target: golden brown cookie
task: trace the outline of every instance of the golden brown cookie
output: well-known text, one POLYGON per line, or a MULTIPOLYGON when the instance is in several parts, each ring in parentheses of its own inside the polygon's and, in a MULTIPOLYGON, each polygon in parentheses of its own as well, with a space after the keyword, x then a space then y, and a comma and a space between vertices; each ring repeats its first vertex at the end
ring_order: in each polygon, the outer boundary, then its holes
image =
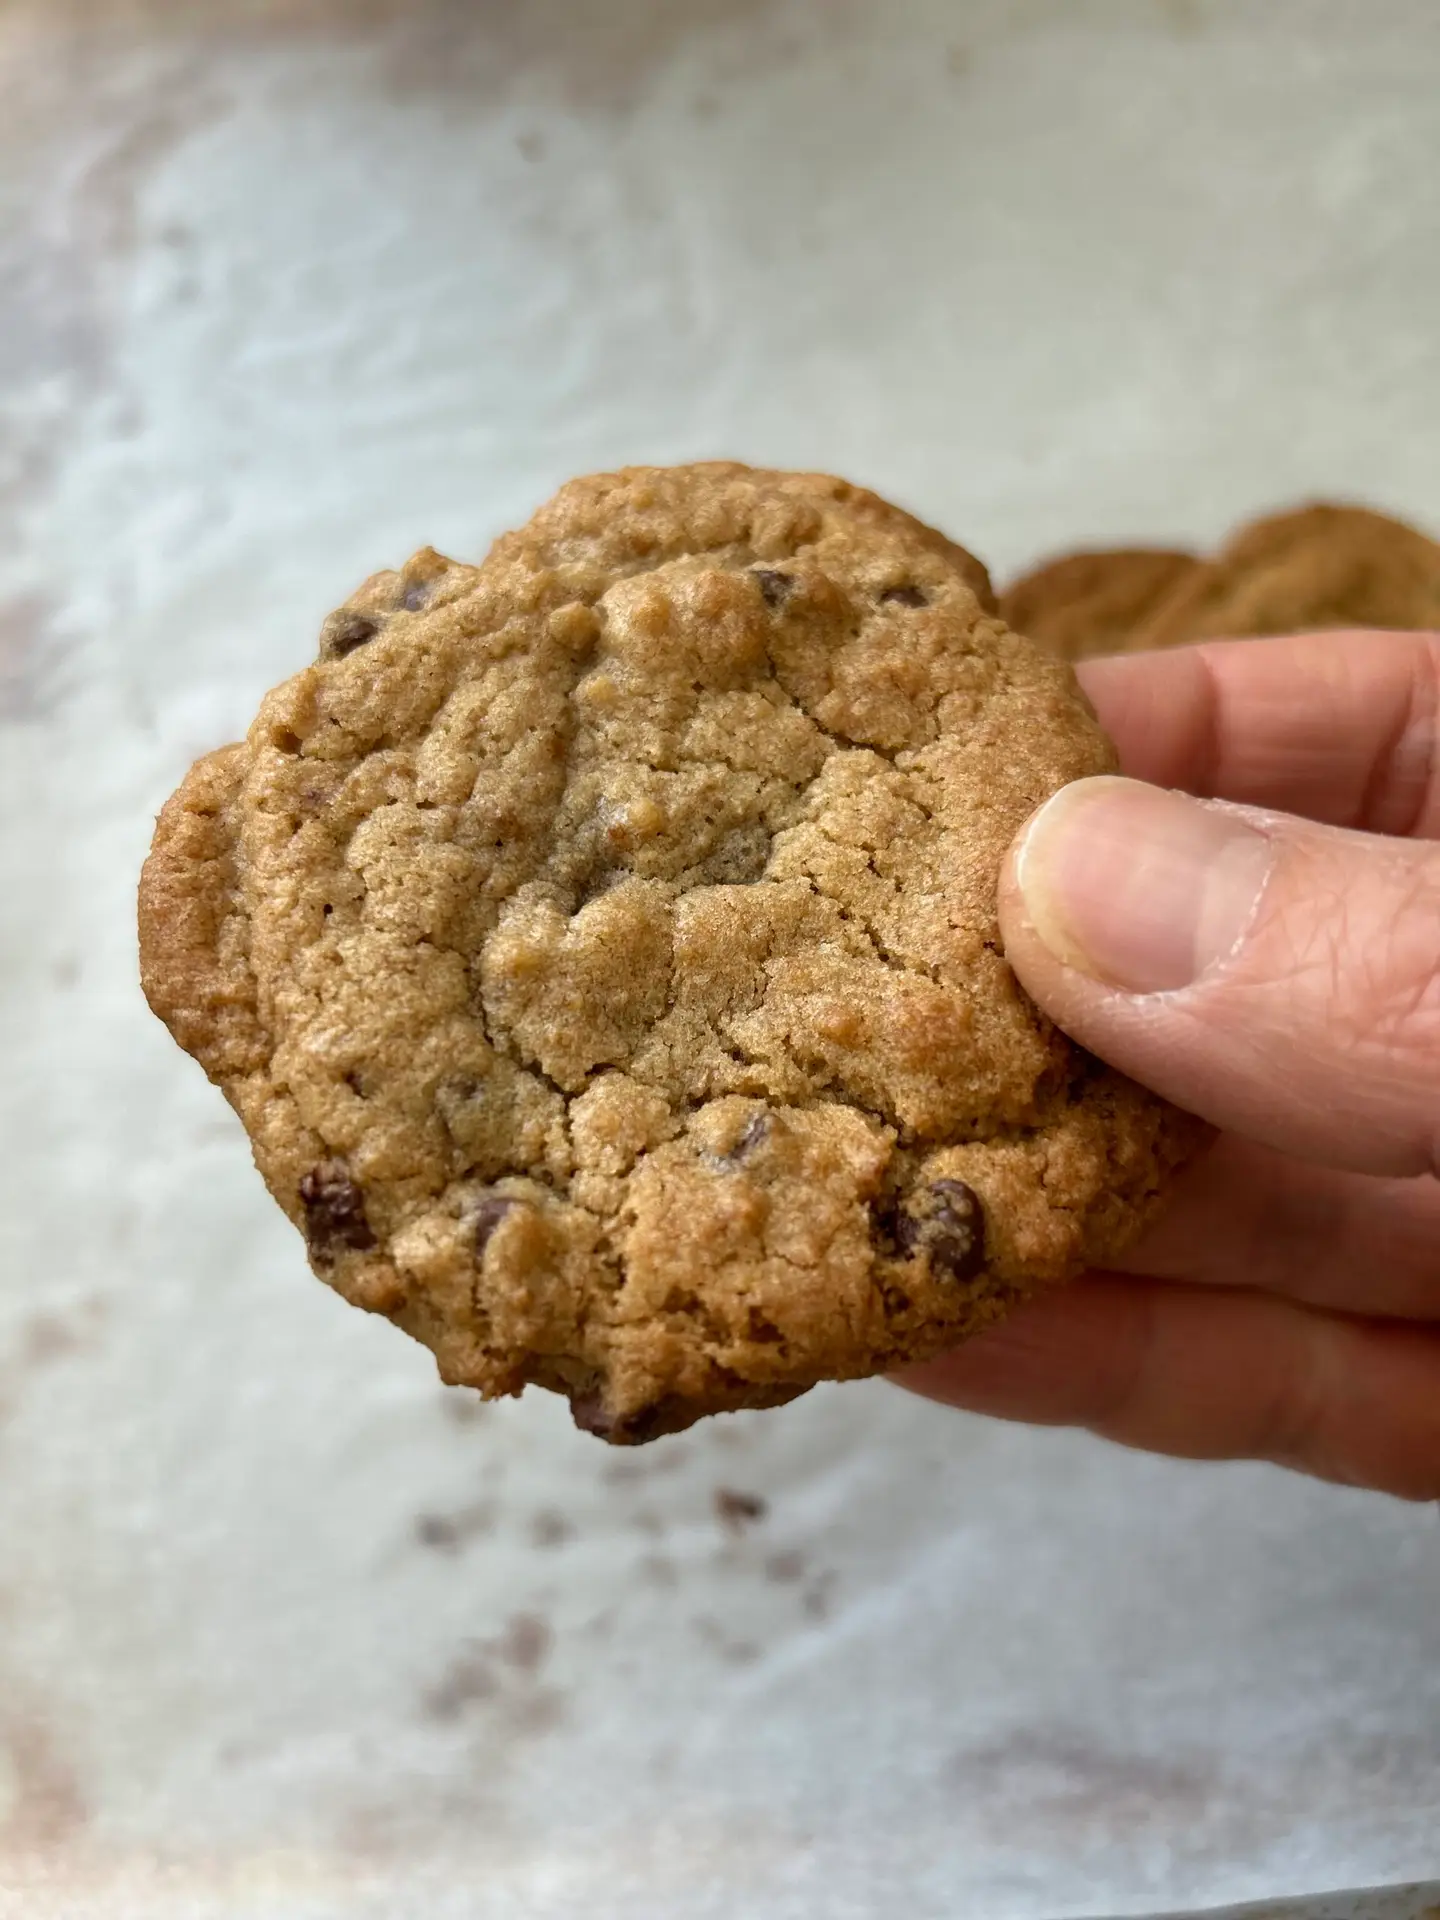
POLYGON ((1074 661, 1097 654, 1165 648, 1213 637, 1250 637, 1344 627, 1406 629, 1440 628, 1440 545, 1402 522, 1358 507, 1320 503, 1254 521, 1241 527, 1214 558, 1205 561, 1181 552, 1142 549, 1082 552, 1049 561, 1014 582, 1001 597, 1000 612, 1008 624, 1074 661))
POLYGON ((1014 582, 1000 598, 1000 613, 1006 624, 1072 661, 1131 648, 1136 633, 1183 580, 1202 564, 1191 554, 1171 550, 1138 548, 1121 550, 1076 552, 1045 563, 1014 582))
POLYGON ((1402 522, 1358 507, 1317 504, 1251 522, 1237 531, 1214 559, 1190 572, 1137 626, 1133 643, 1137 648, 1170 646, 1213 637, 1261 636, 1333 628, 1427 629, 1440 626, 1440 545, 1402 522))
POLYGON ((319 661, 268 695, 246 741, 199 762, 163 812, 140 890, 142 971, 149 1002, 240 1112, 269 1188, 304 1234, 318 1275, 434 1348, 443 1377, 499 1396, 535 1382, 569 1396, 578 1422, 616 1442, 639 1442, 721 1409, 779 1404, 821 1379, 865 1375, 940 1350, 993 1321, 1025 1293, 1112 1257, 1144 1221, 1199 1128, 1065 1040, 1022 994, 1001 953, 996 876, 1015 828, 1057 786, 1115 762, 1067 667, 999 623, 980 564, 939 534, 843 481, 718 464, 576 480, 476 568, 422 551, 401 572, 376 575, 324 625, 319 661))

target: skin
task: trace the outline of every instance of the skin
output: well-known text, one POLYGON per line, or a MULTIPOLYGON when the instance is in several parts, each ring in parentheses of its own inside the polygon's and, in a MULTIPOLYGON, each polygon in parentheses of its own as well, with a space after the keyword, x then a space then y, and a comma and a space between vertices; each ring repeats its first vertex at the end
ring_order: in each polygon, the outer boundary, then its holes
POLYGON ((1226 643, 1086 663, 1080 674, 1131 779, 1230 805, 1205 805, 1133 790, 1128 781, 1083 783, 1033 817, 1012 848, 1001 888, 1006 951, 1026 989, 1079 1043, 1222 1129, 1216 1147, 1185 1175, 1167 1212, 1116 1273, 1093 1273, 1022 1310, 997 1331, 902 1375, 904 1385, 946 1403, 1014 1420, 1082 1427, 1131 1447, 1192 1458, 1253 1458, 1415 1500, 1440 1500, 1440 634, 1342 633, 1226 643), (1128 949, 1168 870, 1158 855, 1132 888, 1115 861, 1109 911, 1086 946, 1063 902, 1105 885, 1106 835, 1056 831, 1117 803, 1164 838, 1187 837, 1216 875, 1183 939, 1150 931, 1151 990, 1137 990, 1128 949))

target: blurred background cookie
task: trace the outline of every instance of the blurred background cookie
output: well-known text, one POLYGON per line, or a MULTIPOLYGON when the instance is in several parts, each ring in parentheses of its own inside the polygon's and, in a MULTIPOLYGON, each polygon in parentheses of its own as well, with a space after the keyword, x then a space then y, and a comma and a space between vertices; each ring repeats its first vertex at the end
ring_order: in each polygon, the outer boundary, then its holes
POLYGON ((1194 555, 1178 550, 1136 548, 1110 551, 1081 551, 1047 562, 1015 581, 1001 597, 1000 609, 1006 624, 1074 660, 1127 648, 1136 634, 1179 585, 1203 566, 1194 555))
POLYGON ((1400 520, 1357 506, 1316 503, 1248 522, 1208 561, 1177 551, 1141 548, 1073 553, 1045 563, 1017 579, 1000 597, 1006 623, 1075 660, 1097 654, 1174 646, 1212 637, 1259 636, 1326 628, 1363 627, 1406 629, 1440 626, 1440 544, 1400 520))
POLYGON ((1440 545, 1399 520, 1355 506, 1314 504, 1254 521, 1238 530, 1214 559, 1188 572, 1136 627, 1130 643, 1137 648, 1170 646, 1211 637, 1269 635, 1327 627, 1425 628, 1440 624, 1440 545))

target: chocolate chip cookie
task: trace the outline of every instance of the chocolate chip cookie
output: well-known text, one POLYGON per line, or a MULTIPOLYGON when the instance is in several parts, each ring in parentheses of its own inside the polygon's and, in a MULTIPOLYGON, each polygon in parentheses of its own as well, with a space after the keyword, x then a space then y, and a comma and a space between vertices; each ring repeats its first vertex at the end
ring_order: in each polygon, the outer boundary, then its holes
POLYGON ((1040 642, 1071 661, 1134 647, 1134 637, 1186 577, 1202 566, 1196 557, 1184 551, 1139 548, 1077 552, 1047 562, 1014 582, 1000 598, 1000 615, 1011 628, 1040 642))
POLYGON ((443 1378, 503 1396, 534 1382, 568 1396, 579 1424, 615 1443, 639 1443, 717 1410, 775 1405, 822 1379, 862 1376, 942 1349, 993 1322, 1027 1293, 1115 1255, 1151 1213, 1198 1126, 1068 1043, 1025 997, 1005 961, 996 921, 996 875, 1015 828, 1057 786, 1115 762, 1067 666, 999 622, 980 563, 938 533, 843 481, 715 464, 576 480, 476 568, 427 551, 370 581, 323 626, 319 660, 267 696, 246 741, 201 760, 162 812, 140 894, 142 971, 149 1002, 240 1112, 270 1190, 302 1232, 319 1276, 434 1349, 443 1378))
POLYGON ((1101 653, 1162 648, 1214 637, 1260 636, 1342 627, 1408 629, 1440 627, 1440 545, 1404 523, 1363 508, 1319 503, 1254 521, 1240 528, 1213 558, 1206 560, 1181 552, 1142 549, 1076 553, 1047 563, 1014 582, 1000 600, 1006 622, 1073 660, 1101 653))
POLYGON ((1259 636, 1333 628, 1425 629, 1440 626, 1440 545, 1413 528, 1381 514, 1351 506, 1316 504, 1249 523, 1232 536, 1216 557, 1188 573, 1136 628, 1136 647, 1162 647, 1213 637, 1259 636))

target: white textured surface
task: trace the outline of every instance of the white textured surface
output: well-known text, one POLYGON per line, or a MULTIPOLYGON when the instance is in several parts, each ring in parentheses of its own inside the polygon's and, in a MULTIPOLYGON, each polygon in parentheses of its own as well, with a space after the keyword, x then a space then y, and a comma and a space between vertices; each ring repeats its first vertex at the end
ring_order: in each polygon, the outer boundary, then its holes
POLYGON ((1439 523, 1440 21, 1432 0, 1133 0, 661 0, 90 5, 0 4, 0 1250, 0 1913, 200 1920, 619 1920, 1002 1919, 1163 1908, 1419 1878, 1440 1869, 1440 1531, 1435 1515, 1250 1469, 1189 1469, 956 1417, 869 1385, 615 1458, 538 1399, 482 1413, 436 1386, 427 1356, 316 1286, 221 1103, 141 1007, 134 976, 131 894, 153 811, 194 753, 242 730, 262 689, 304 661, 319 617, 365 573, 428 540, 468 558, 575 469, 715 453, 847 471, 940 521, 1001 569, 1076 538, 1212 536, 1253 507, 1339 490, 1439 523), (727 1530, 713 1505, 720 1486, 763 1495, 765 1518, 727 1530))

